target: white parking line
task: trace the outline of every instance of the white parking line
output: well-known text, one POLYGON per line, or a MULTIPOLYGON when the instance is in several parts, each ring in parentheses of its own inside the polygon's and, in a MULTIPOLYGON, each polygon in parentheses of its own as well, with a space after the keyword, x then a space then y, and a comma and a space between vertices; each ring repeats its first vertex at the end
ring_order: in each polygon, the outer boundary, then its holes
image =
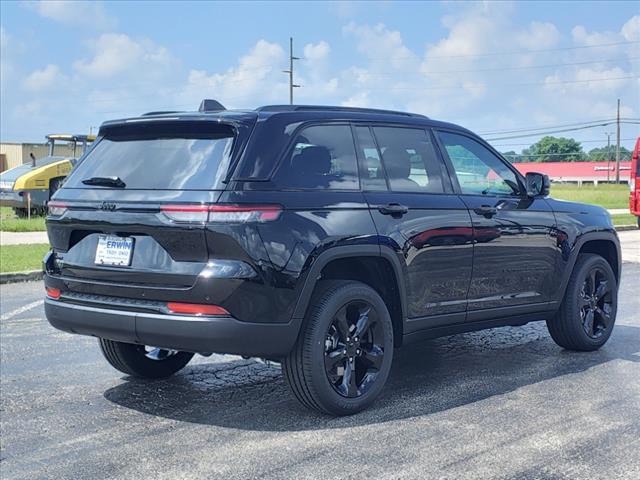
POLYGON ((38 300, 25 305, 6 314, 1 316, 0 320, 7 320, 16 316, 22 313, 32 309, 43 304, 43 300, 38 300))

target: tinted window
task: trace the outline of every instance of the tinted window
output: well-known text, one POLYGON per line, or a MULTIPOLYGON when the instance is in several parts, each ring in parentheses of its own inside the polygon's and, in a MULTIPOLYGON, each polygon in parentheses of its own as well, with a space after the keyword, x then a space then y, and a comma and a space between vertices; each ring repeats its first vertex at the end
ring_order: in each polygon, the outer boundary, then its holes
POLYGON ((439 132, 439 136, 453 165, 462 193, 467 194, 481 194, 486 195, 493 194, 514 195, 520 193, 519 183, 516 174, 498 157, 480 143, 465 136, 447 132, 439 132))
POLYGON ((440 161, 436 155, 435 150, 429 137, 425 131, 420 129, 389 127, 374 127, 375 138, 382 153, 382 159, 391 190, 409 192, 442 193, 443 189, 440 161))
POLYGON ((364 190, 387 190, 387 185, 383 168, 378 150, 369 127, 356 127, 355 130, 360 157, 363 163, 361 173, 362 182, 364 190))
POLYGON ((293 148, 281 164, 274 180, 278 184, 286 187, 306 189, 359 189, 355 151, 351 128, 347 125, 317 125, 305 128, 295 138, 293 148))
POLYGON ((221 188, 221 181, 225 178, 234 137, 231 127, 219 125, 203 125, 201 121, 199 124, 185 124, 143 125, 120 127, 106 131, 104 138, 98 142, 77 167, 65 183, 65 188, 90 188, 83 184, 82 180, 93 177, 104 177, 117 176, 125 183, 127 189, 165 189, 198 190, 221 188))

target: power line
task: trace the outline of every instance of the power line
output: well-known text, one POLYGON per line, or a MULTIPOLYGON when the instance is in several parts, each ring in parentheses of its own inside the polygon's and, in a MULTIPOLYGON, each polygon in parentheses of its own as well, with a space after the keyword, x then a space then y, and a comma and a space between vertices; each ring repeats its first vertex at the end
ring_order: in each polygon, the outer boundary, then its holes
MULTIPOLYGON (((509 130, 498 130, 479 132, 481 135, 500 134, 535 131, 536 130, 546 130, 555 128, 559 128, 577 126, 583 126, 591 124, 605 122, 610 121, 614 121, 617 119, 614 117, 612 118, 602 119, 573 123, 553 125, 548 124, 544 126, 526 127, 518 127, 517 129, 509 130)), ((640 121, 640 118, 626 117, 621 117, 621 120, 640 121)))
MULTIPOLYGON (((620 58, 578 62, 540 65, 526 66, 500 67, 477 69, 449 70, 431 71, 415 71, 416 74, 421 75, 435 74, 462 73, 489 72, 492 71, 521 70, 536 69, 558 67, 583 65, 629 61, 633 61, 640 60, 640 57, 635 57, 631 58, 625 57, 620 58)), ((394 76, 403 71, 408 72, 410 70, 396 70, 396 72, 380 73, 366 73, 365 76, 378 77, 394 76)))
MULTIPOLYGON (((554 133, 563 133, 572 131, 576 131, 605 126, 611 125, 616 123, 616 121, 609 121, 611 122, 600 123, 600 124, 578 127, 557 130, 541 132, 518 135, 502 137, 499 137, 491 139, 487 139, 488 142, 492 141, 508 139, 517 138, 533 137, 538 136, 546 135, 554 133)), ((640 122, 628 121, 623 122, 618 123, 631 124, 640 124, 640 122)))
POLYGON ((506 157, 534 157, 557 156, 588 156, 589 152, 580 151, 582 152, 570 153, 555 153, 533 154, 523 154, 525 153, 517 154, 512 154, 500 153, 506 157))
MULTIPOLYGON (((550 82, 513 83, 482 85, 484 86, 501 87, 524 86, 551 85, 581 83, 598 82, 638 78, 638 74, 629 76, 587 79, 566 81, 550 82)), ((66 104, 64 105, 73 104, 102 103, 115 101, 120 102, 130 100, 137 100, 142 97, 149 96, 157 97, 157 93, 152 94, 142 95, 129 97, 107 98, 88 98, 81 102, 70 102, 63 99, 58 99, 52 98, 46 99, 46 103, 54 103, 57 101, 66 104)), ((459 90, 462 86, 419 87, 394 87, 373 87, 364 89, 371 91, 393 91, 402 90, 411 91, 418 90, 422 91, 437 90, 459 90)), ((250 98, 256 94, 247 94, 249 95, 231 96, 233 97, 225 96, 225 100, 230 100, 250 98)), ((109 114, 118 112, 104 111, 98 111, 95 113, 100 113, 109 114)), ((177 107, 190 106, 190 104, 183 104, 181 105, 176 105, 177 107)), ((300 86, 294 84, 292 88, 296 88, 300 86)), ((175 108, 173 107, 164 107, 167 108, 175 108)))
MULTIPOLYGON (((598 82, 618 80, 631 79, 640 78, 640 75, 629 75, 629 76, 602 78, 597 78, 577 80, 550 82, 511 83, 497 84, 489 85, 495 87, 527 86, 546 85, 572 84, 581 83, 598 82)), ((413 91, 418 90, 422 91, 429 90, 459 90, 464 87, 461 85, 456 86, 428 87, 382 87, 366 88, 365 90, 371 91, 380 90, 388 91, 391 90, 402 90, 413 91)), ((484 87, 488 85, 481 85, 484 87)))
MULTIPOLYGON (((531 145, 530 141, 529 143, 519 143, 497 144, 491 144, 495 147, 523 146, 527 146, 531 145)), ((581 143, 603 143, 603 140, 599 139, 591 139, 587 140, 575 140, 581 143)), ((632 137, 631 137, 629 138, 624 138, 620 140, 622 141, 633 141, 637 139, 632 137)))
MULTIPOLYGON (((635 44, 636 43, 640 43, 640 41, 627 41, 623 42, 619 42, 600 44, 579 46, 567 47, 561 47, 545 49, 535 49, 514 51, 502 52, 491 52, 476 54, 447 55, 435 56, 429 56, 428 59, 443 58, 469 58, 493 56, 498 56, 517 55, 531 53, 585 49, 606 47, 635 44)), ((368 57, 369 60, 387 60, 398 59, 414 59, 416 55, 411 56, 397 56, 375 57, 368 57)))

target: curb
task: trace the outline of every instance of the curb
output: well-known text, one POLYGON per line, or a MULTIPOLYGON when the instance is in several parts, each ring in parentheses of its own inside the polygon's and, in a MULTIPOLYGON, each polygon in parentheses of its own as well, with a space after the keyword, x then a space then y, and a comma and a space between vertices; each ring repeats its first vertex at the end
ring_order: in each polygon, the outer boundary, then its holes
POLYGON ((4 284, 25 282, 41 280, 43 277, 43 270, 34 270, 32 271, 21 272, 1 273, 0 276, 0 284, 4 284))
POLYGON ((621 226, 616 226, 615 229, 617 231, 622 231, 637 230, 639 229, 638 226, 634 225, 623 225, 621 226))

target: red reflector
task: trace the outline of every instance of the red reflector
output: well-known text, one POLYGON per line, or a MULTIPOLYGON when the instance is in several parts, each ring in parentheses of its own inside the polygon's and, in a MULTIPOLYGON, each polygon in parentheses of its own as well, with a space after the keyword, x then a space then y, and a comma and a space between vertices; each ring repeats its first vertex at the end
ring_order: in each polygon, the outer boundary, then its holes
POLYGON ((174 313, 198 315, 226 316, 230 313, 225 309, 219 306, 202 304, 195 304, 172 302, 167 303, 167 308, 174 313))
POLYGON ((60 289, 50 287, 46 287, 46 293, 49 298, 54 299, 59 299, 61 295, 61 293, 60 289))

